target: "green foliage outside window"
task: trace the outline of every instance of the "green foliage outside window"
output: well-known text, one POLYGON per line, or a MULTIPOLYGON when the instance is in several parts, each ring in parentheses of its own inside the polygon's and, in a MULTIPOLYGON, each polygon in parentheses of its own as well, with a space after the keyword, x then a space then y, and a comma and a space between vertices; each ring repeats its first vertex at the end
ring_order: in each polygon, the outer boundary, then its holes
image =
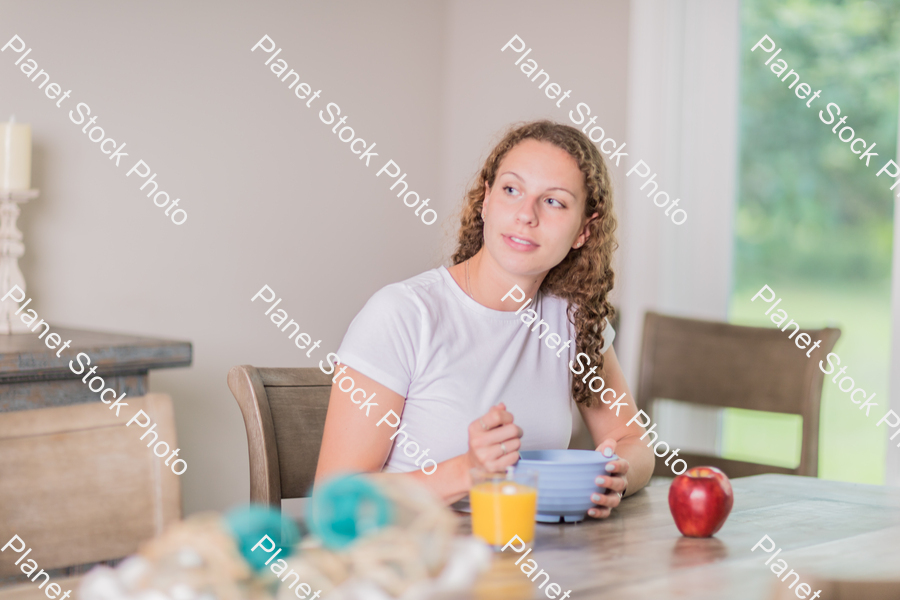
POLYGON ((892 230, 892 179, 875 174, 888 159, 896 158, 898 102, 898 52, 900 37, 900 2, 849 2, 813 0, 746 0, 742 6, 741 124, 740 192, 736 224, 736 278, 776 275, 782 279, 879 280, 890 277, 892 230), (791 89, 775 75, 764 63, 772 55, 749 49, 766 34, 783 50, 775 59, 784 59, 812 88, 823 92, 809 107, 791 89), (869 168, 818 116, 830 101, 837 103, 858 136, 877 144, 869 168))

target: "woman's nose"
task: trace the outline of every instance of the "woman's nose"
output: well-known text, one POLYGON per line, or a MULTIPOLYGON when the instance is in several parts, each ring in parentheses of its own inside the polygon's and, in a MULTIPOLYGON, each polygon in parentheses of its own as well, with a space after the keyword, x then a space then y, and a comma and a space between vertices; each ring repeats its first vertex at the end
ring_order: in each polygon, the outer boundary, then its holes
POLYGON ((516 214, 516 220, 524 224, 534 225, 538 223, 537 211, 537 202, 536 198, 525 198, 521 204, 516 214))

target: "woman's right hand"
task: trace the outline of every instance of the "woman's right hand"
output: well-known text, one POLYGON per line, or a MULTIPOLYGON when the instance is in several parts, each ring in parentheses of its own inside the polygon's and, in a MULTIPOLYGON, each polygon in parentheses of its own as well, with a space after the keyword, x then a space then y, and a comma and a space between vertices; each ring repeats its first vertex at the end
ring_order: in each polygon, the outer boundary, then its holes
POLYGON ((523 430, 513 423, 513 415, 506 410, 505 404, 501 403, 492 407, 486 414, 472 422, 468 428, 469 446, 466 456, 468 468, 477 468, 490 472, 505 472, 507 467, 515 464, 519 460, 520 439, 523 434, 523 430))

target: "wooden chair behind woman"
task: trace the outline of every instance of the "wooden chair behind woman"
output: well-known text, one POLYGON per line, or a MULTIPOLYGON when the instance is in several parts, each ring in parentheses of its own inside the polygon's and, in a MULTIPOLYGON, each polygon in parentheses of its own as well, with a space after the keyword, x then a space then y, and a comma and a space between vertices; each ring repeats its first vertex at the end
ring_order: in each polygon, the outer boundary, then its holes
POLYGON ((248 440, 250 464, 250 501, 280 506, 282 498, 307 498, 314 480, 332 383, 331 378, 317 368, 260 368, 244 365, 233 367, 228 374, 228 384, 242 411, 248 440))
MULTIPOLYGON (((672 317, 648 312, 645 317, 637 400, 638 407, 652 416, 652 402, 657 399, 668 399, 709 406, 738 408, 801 415, 803 419, 800 464, 793 469, 683 452, 678 454, 689 466, 706 465, 720 467, 730 478, 767 473, 780 473, 817 476, 819 415, 823 374, 818 365, 833 348, 841 333, 839 329, 804 330, 813 342, 821 340, 821 346, 811 352, 796 345, 799 333, 788 339, 794 327, 785 332, 772 328, 745 327, 722 323, 672 317)), ((654 475, 672 477, 674 472, 660 460, 656 460, 654 475)))

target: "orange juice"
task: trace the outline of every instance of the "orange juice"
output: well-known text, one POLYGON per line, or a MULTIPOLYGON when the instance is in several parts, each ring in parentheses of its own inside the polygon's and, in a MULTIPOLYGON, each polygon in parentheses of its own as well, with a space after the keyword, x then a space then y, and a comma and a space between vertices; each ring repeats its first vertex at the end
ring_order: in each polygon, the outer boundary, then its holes
POLYGON ((537 499, 537 492, 535 488, 511 481, 492 481, 475 484, 470 491, 470 502, 472 514, 472 528, 473 534, 483 539, 488 543, 498 547, 505 544, 516 535, 526 543, 533 541, 537 499))

